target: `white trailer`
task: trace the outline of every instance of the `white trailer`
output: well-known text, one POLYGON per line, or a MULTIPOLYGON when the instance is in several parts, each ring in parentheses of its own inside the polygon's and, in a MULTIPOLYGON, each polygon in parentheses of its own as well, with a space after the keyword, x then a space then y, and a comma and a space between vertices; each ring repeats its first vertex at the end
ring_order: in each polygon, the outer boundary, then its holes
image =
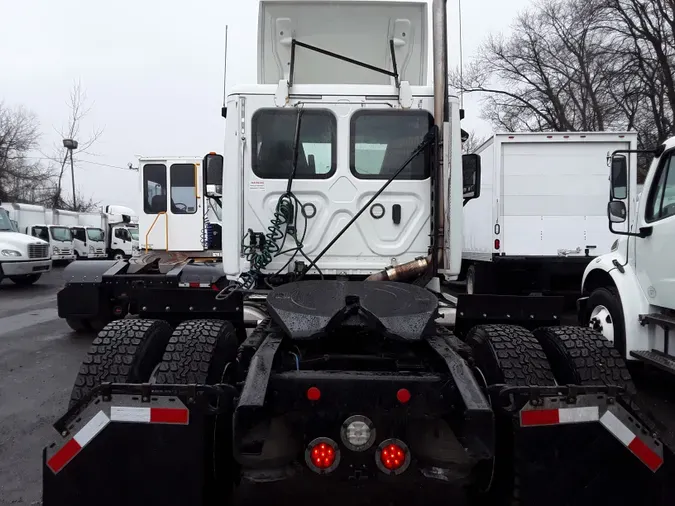
MULTIPOLYGON (((464 206, 464 238, 462 275, 466 280, 468 293, 517 293, 578 291, 579 282, 586 266, 595 257, 609 252, 614 238, 608 227, 606 215, 606 203, 610 188, 608 159, 615 150, 637 149, 637 134, 625 132, 602 132, 576 133, 497 133, 476 151, 481 156, 482 171, 480 196, 464 206)), ((636 171, 631 171, 630 194, 636 196, 636 171)), ((631 163, 636 166, 637 155, 631 154, 631 163)))

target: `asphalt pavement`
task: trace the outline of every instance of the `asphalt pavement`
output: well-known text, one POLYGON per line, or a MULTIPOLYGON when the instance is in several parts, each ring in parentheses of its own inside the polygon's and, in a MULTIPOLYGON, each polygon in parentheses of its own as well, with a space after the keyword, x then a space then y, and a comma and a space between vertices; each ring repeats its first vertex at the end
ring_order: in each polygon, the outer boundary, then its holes
MULTIPOLYGON (((78 336, 58 317, 56 307, 56 294, 63 284, 61 267, 43 276, 34 286, 18 287, 7 280, 0 283, 0 505, 41 505, 41 452, 44 445, 55 437, 52 423, 65 412, 71 389, 81 361, 93 339, 92 335, 78 336)), ((636 377, 644 406, 652 412, 662 425, 662 436, 670 445, 675 445, 675 382, 658 374, 642 373, 636 377)), ((284 489, 264 487, 240 495, 239 504, 250 506, 259 505, 287 504, 288 498, 284 489)), ((403 504, 410 505, 424 497, 423 489, 396 496, 396 501, 385 499, 378 504, 403 504)), ((333 496, 326 488, 306 497, 307 502, 328 504, 333 496)), ((360 502, 356 499, 348 501, 354 506, 360 502)), ((344 498, 338 503, 345 504, 344 498)))

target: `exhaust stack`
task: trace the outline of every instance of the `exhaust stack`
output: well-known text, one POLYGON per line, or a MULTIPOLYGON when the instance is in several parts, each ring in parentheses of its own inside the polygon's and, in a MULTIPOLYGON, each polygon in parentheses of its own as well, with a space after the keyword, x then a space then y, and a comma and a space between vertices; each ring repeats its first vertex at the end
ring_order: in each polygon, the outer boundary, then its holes
POLYGON ((446 0, 433 0, 432 7, 432 27, 434 102, 434 121, 437 131, 436 154, 435 158, 437 163, 432 197, 434 218, 433 222, 435 230, 431 230, 434 237, 434 247, 432 252, 434 273, 436 275, 439 268, 443 268, 443 253, 445 242, 445 208, 444 185, 446 175, 444 171, 444 162, 442 158, 441 144, 450 140, 443 138, 444 123, 448 121, 448 87, 447 76, 448 72, 447 55, 447 33, 446 0))

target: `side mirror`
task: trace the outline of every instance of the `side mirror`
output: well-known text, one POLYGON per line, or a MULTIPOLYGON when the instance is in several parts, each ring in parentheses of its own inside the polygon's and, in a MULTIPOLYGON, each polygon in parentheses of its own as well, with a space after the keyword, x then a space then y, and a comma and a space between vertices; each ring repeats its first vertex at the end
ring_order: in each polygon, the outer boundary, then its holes
POLYGON ((613 155, 611 161, 611 175, 610 194, 612 200, 622 200, 627 198, 628 181, 627 172, 627 158, 623 155, 613 155))
POLYGON ((474 199, 480 197, 481 165, 481 159, 479 154, 467 154, 462 156, 463 186, 463 199, 474 199))
POLYGON ((205 186, 207 195, 213 195, 222 193, 223 175, 223 169, 224 161, 223 156, 214 153, 210 153, 205 157, 203 162, 205 186))
POLYGON ((625 202, 617 200, 609 201, 607 212, 610 223, 622 223, 626 221, 627 217, 627 213, 626 206, 625 202))

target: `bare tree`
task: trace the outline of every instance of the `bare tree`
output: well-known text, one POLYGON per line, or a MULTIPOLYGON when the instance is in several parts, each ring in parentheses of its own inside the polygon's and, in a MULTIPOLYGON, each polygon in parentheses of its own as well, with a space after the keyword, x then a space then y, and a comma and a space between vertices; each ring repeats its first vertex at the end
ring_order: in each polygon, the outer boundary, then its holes
POLYGON ((471 154, 476 152, 479 147, 487 141, 489 137, 481 136, 477 134, 473 130, 468 132, 468 136, 467 140, 462 143, 462 154, 471 154))
POLYGON ((40 136, 38 120, 34 114, 22 107, 9 108, 0 102, 0 201, 31 202, 41 193, 43 186, 49 182, 49 171, 31 156, 31 152, 37 149, 40 136))
MULTIPOLYGON (((67 124, 58 132, 62 139, 69 139, 76 140, 78 144, 77 154, 88 154, 90 150, 103 133, 103 129, 93 128, 84 140, 80 139, 82 123, 93 107, 88 101, 86 92, 79 81, 73 84, 67 104, 69 111, 69 118, 67 124)), ((66 148, 61 145, 55 148, 56 154, 50 159, 54 162, 59 162, 60 166, 55 177, 55 187, 52 195, 51 204, 54 208, 65 208, 76 211, 87 211, 96 207, 96 203, 79 196, 74 184, 75 174, 70 174, 73 180, 72 201, 67 203, 63 195, 62 183, 67 163, 67 155, 71 154, 70 169, 74 172, 77 165, 77 160, 72 158, 72 152, 68 153, 66 148)))
POLYGON ((508 37, 490 35, 466 71, 464 83, 458 83, 457 75, 451 75, 451 80, 468 92, 480 93, 482 97, 482 116, 491 122, 495 128, 510 131, 574 131, 637 130, 640 147, 652 147, 674 133, 675 87, 675 0, 540 0, 534 7, 518 16, 508 37))

